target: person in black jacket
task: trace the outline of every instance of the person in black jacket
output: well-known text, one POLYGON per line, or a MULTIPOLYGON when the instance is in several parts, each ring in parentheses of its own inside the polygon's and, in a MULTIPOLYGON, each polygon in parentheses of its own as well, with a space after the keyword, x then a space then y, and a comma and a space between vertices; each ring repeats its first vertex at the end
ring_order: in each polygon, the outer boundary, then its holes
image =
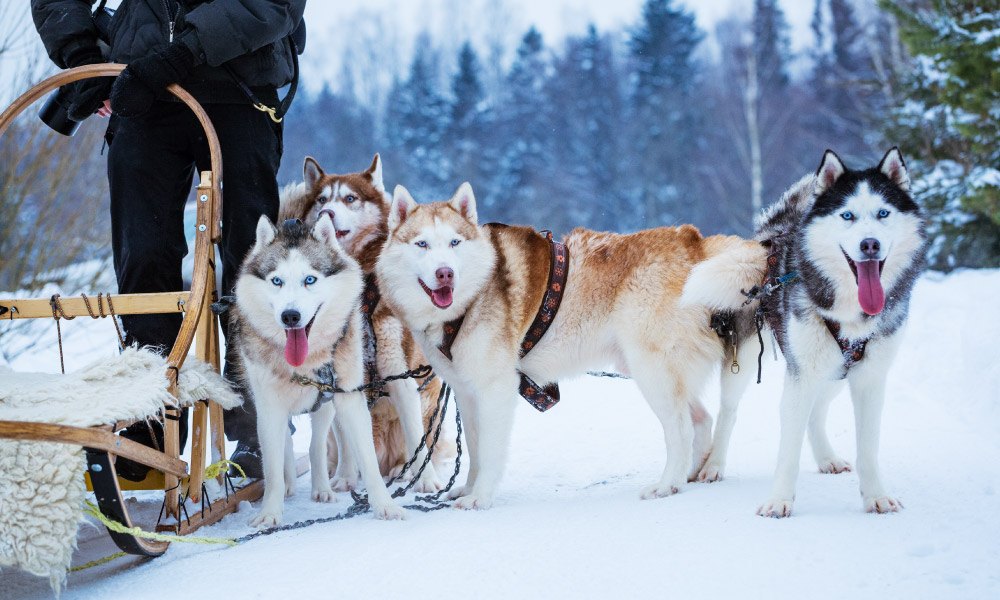
MULTIPOLYGON (((209 169, 209 152, 204 133, 190 110, 165 91, 167 85, 178 82, 204 106, 220 140, 223 161, 222 292, 231 293, 241 262, 253 244, 256 224, 262 213, 275 221, 278 210, 277 172, 282 152, 282 125, 250 101, 277 108, 279 88, 293 79, 295 46, 291 36, 301 25, 306 0, 123 0, 114 15, 109 31, 110 61, 129 65, 117 78, 93 79, 77 83, 70 94, 69 117, 80 121, 110 103, 111 115, 107 133, 113 255, 120 294, 170 291, 182 289, 181 262, 188 250, 183 227, 184 206, 196 172, 209 169)), ((105 61, 91 15, 91 0, 31 0, 33 20, 50 58, 62 69, 105 61)), ((226 412, 226 436, 239 442, 233 458, 252 478, 261 476, 255 412, 246 393, 244 407, 226 412)), ((123 316, 128 343, 170 349, 179 331, 181 315, 123 316)), ((122 434, 148 445, 158 445, 163 430, 140 423, 122 434)), ((125 478, 142 480, 149 468, 119 457, 116 469, 125 478)), ((234 363, 227 359, 227 372, 234 363)))

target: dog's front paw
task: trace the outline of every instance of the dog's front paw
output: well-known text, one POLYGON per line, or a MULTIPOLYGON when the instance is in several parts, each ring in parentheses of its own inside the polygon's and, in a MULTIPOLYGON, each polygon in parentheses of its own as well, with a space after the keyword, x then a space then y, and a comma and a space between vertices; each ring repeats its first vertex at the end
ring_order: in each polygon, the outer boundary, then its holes
POLYGON ((792 516, 792 510, 793 500, 773 499, 759 507, 756 514, 763 517, 778 518, 786 518, 792 516))
POLYGON ((699 471, 694 481, 705 483, 710 483, 720 481, 723 479, 723 473, 724 469, 723 465, 716 463, 706 463, 699 471))
POLYGON ((818 468, 820 473, 831 474, 838 474, 846 472, 851 472, 853 469, 852 465, 847 461, 836 456, 818 461, 818 468))
POLYGON ((657 482, 657 483, 649 485, 643 488, 640 495, 641 499, 652 499, 665 497, 679 493, 679 486, 672 484, 664 484, 661 482, 657 482))
POLYGON ((323 503, 329 503, 333 501, 334 497, 334 491, 328 484, 324 489, 323 487, 313 488, 311 496, 313 501, 323 503))
POLYGON ((467 495, 470 488, 464 485, 462 486, 455 486, 448 492, 447 497, 450 500, 454 500, 463 496, 467 495))
POLYGON ((414 488, 415 491, 419 493, 433 493, 437 492, 443 488, 443 484, 438 478, 435 472, 428 468, 421 476, 414 488))
POLYGON ((463 510, 486 510, 492 507, 493 499, 474 494, 470 494, 459 497, 455 500, 454 507, 463 510))
POLYGON ((373 513, 376 519, 383 520, 404 520, 407 516, 407 511, 403 508, 394 502, 388 502, 388 503, 376 506, 372 506, 373 513))
POLYGON ((873 496, 864 499, 865 512, 883 514, 897 512, 903 508, 903 504, 897 499, 887 496, 873 496))
POLYGON ((336 477, 331 482, 333 491, 338 492, 350 492, 358 489, 359 479, 356 477, 351 478, 347 477, 336 477))
POLYGON ((402 476, 404 463, 400 463, 390 468, 386 476, 387 480, 399 478, 402 476))
POLYGON ((278 526, 282 520, 282 512, 279 510, 274 510, 262 509, 259 513, 252 518, 249 523, 252 527, 256 527, 260 529, 265 529, 278 526))

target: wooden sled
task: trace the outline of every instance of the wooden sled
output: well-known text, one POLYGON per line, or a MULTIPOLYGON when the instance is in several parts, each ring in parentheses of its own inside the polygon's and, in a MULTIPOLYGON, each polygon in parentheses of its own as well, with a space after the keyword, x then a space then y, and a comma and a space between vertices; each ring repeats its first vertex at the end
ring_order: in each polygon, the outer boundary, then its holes
MULTIPOLYGON (((128 489, 160 489, 164 491, 164 514, 170 524, 157 526, 156 530, 185 535, 234 511, 240 501, 260 499, 264 481, 257 481, 210 503, 202 502, 202 486, 208 456, 215 462, 225 456, 222 407, 210 400, 194 404, 190 439, 192 446, 190 464, 180 459, 179 426, 180 409, 164 409, 164 447, 162 453, 114 434, 130 423, 88 428, 39 423, 0 421, 0 438, 73 444, 85 448, 90 480, 102 514, 128 527, 134 527, 122 495, 123 483, 116 475, 115 457, 125 457, 153 468, 145 486, 126 482, 128 489), (182 511, 181 479, 188 478, 188 499, 204 508, 194 512, 182 511)), ((193 111, 207 137, 211 158, 211 170, 202 172, 197 190, 197 213, 193 276, 190 292, 110 295, 116 315, 183 313, 182 326, 167 359, 169 392, 178 398, 178 374, 196 338, 195 355, 218 370, 220 361, 218 321, 209 308, 215 297, 214 244, 221 239, 221 148, 215 130, 203 108, 190 94, 175 84, 166 88, 193 111)), ((55 75, 32 87, 0 115, 0 137, 21 112, 49 92, 68 83, 87 78, 118 75, 126 65, 102 64, 74 68, 55 75)), ((0 319, 53 318, 54 309, 49 299, 0 299, 0 319)), ((108 530, 117 545, 128 554, 158 556, 165 552, 170 542, 152 541, 108 530)), ((93 314, 82 298, 61 299, 62 314, 67 318, 93 314)), ((225 485, 221 474, 218 483, 225 485)))

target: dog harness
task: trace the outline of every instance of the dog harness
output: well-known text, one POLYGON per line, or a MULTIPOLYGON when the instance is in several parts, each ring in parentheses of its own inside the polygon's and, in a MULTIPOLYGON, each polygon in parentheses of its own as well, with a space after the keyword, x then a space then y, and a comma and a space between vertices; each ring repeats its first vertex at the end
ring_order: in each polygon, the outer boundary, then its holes
MULTIPOLYGON (((747 292, 748 303, 758 296, 764 295, 757 310, 758 322, 762 319, 766 321, 775 334, 779 347, 784 353, 785 343, 785 332, 780 326, 779 300, 773 293, 779 289, 796 281, 799 277, 795 271, 779 276, 778 266, 785 247, 781 242, 786 236, 782 233, 771 239, 762 241, 762 245, 770 249, 767 259, 767 273, 762 284, 747 292)), ((866 338, 853 341, 847 338, 841 337, 841 327, 840 323, 824 318, 823 323, 841 350, 844 366, 843 373, 840 379, 846 378, 849 369, 864 358, 866 347, 871 338, 866 338)), ((760 383, 760 365, 758 371, 758 383, 760 383)), ((761 355, 763 352, 763 344, 761 340, 761 355)))
MULTIPOLYGON (((363 340, 364 354, 363 366, 365 373, 365 382, 372 382, 378 380, 377 355, 377 340, 374 330, 374 323, 373 319, 375 310, 379 303, 381 298, 374 273, 369 273, 365 278, 365 285, 362 296, 360 309, 362 314, 363 340)), ((381 389, 371 388, 366 393, 369 409, 371 409, 382 395, 381 389)))
MULTIPOLYGON (((540 306, 531 325, 521 343, 519 355, 522 359, 538 344, 555 318, 562 300, 568 276, 569 254, 565 245, 554 240, 551 232, 545 232, 551 247, 551 260, 547 287, 540 306)), ((542 387, 521 371, 517 371, 520 378, 518 392, 528 403, 540 412, 545 412, 561 400, 558 384, 554 383, 542 387)), ((451 348, 460 331, 465 315, 444 324, 443 339, 438 348, 448 360, 453 360, 451 348)))

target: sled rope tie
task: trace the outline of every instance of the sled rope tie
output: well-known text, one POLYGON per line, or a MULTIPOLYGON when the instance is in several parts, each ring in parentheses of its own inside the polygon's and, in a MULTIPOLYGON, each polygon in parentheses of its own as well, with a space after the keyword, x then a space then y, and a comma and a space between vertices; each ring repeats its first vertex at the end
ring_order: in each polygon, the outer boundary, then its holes
MULTIPOLYGON (((126 345, 124 336, 120 327, 113 305, 110 293, 97 293, 97 311, 95 312, 91 304, 90 298, 82 292, 80 295, 84 303, 89 316, 93 319, 105 318, 110 316, 115 327, 120 346, 123 350, 126 345), (103 301, 107 302, 108 310, 106 314, 103 301)), ((66 314, 60 299, 61 294, 53 294, 50 298, 50 304, 53 318, 56 323, 61 372, 65 374, 64 354, 60 319, 73 320, 77 316, 70 316, 66 314)))
POLYGON ((237 463, 228 459, 223 459, 219 461, 211 464, 206 467, 204 473, 204 479, 215 479, 228 472, 231 466, 237 472, 238 472, 241 478, 241 484, 246 478, 246 474, 242 467, 237 463))
POLYGON ((77 317, 66 315, 59 300, 60 294, 53 294, 50 299, 50 304, 52 311, 52 316, 56 323, 58 344, 60 359, 61 372, 65 375, 64 355, 61 331, 60 318, 67 320, 72 320, 77 317))

